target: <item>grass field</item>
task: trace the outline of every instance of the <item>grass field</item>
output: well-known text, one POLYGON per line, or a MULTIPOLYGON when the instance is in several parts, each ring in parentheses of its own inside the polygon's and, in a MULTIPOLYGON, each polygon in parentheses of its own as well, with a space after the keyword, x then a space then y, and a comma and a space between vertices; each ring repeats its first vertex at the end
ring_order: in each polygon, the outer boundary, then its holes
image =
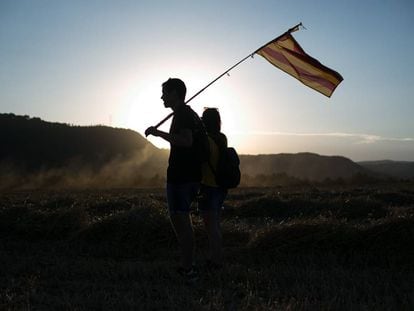
POLYGON ((225 204, 222 224, 226 265, 222 271, 211 273, 201 267, 207 253, 207 238, 196 210, 193 215, 197 246, 196 259, 200 266, 201 278, 196 284, 187 284, 175 271, 179 257, 176 241, 169 223, 163 189, 137 190, 40 191, 5 193, 0 195, 0 310, 414 310, 414 184, 400 184, 359 187, 289 188, 242 188, 231 192, 225 204))

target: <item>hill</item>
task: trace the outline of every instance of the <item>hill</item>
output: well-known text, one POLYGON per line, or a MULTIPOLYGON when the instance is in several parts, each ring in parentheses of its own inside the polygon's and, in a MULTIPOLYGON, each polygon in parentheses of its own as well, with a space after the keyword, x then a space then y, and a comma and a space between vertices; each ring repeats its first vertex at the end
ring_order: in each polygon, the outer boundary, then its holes
POLYGON ((165 171, 167 155, 167 151, 158 149, 139 134, 131 130, 101 126, 72 126, 67 124, 46 122, 38 118, 31 118, 27 116, 17 116, 13 114, 0 114, 0 138, 2 145, 0 152, 0 171, 2 178, 0 188, 11 187, 17 184, 25 184, 29 187, 52 185, 73 186, 81 186, 85 185, 96 186, 118 186, 143 185, 151 180, 160 184, 163 180, 162 176, 165 171))
POLYGON ((385 160, 381 161, 370 161, 358 162, 358 164, 367 169, 376 173, 396 178, 403 179, 414 179, 414 162, 406 161, 398 161, 385 160))
MULTIPOLYGON (((128 129, 114 128, 106 126, 75 126, 66 124, 49 122, 27 116, 17 116, 13 114, 0 114, 0 137, 2 144, 0 151, 0 189, 58 187, 75 187, 79 188, 90 187, 137 187, 150 186, 162 187, 165 183, 165 176, 168 159, 168 150, 158 149, 138 133, 128 129)), ((292 154, 240 155, 243 186, 263 186, 286 185, 307 182, 329 182, 333 180, 352 180, 355 176, 367 182, 366 176, 372 178, 373 173, 366 168, 344 157, 338 156, 326 156, 310 153, 292 154)))
POLYGON ((275 174, 285 174, 292 177, 300 179, 305 179, 311 181, 323 181, 327 179, 348 179, 360 174, 371 175, 367 170, 351 160, 341 156, 325 156, 312 153, 299 153, 295 154, 280 154, 258 155, 241 155, 241 169, 244 174, 251 176, 262 174, 264 175, 275 174))

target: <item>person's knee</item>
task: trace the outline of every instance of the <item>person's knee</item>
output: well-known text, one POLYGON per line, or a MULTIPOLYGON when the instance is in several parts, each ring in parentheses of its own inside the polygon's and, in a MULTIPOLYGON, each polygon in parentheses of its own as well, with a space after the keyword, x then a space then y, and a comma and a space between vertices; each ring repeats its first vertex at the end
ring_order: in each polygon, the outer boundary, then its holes
POLYGON ((170 214, 170 218, 173 223, 181 224, 185 224, 190 223, 190 218, 189 213, 173 213, 175 214, 170 214))
POLYGON ((213 221, 210 221, 206 227, 206 229, 209 235, 214 237, 220 235, 221 233, 220 227, 218 223, 213 221))
POLYGON ((190 214, 176 214, 170 216, 171 220, 172 223, 177 234, 178 235, 191 235, 193 230, 192 229, 191 219, 189 215, 190 214))

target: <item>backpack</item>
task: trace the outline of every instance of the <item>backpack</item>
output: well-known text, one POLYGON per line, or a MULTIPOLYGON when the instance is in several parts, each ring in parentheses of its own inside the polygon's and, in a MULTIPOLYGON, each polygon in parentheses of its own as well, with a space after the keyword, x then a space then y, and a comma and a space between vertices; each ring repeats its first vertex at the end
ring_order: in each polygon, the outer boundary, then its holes
POLYGON ((218 161, 217 170, 214 170, 210 162, 209 161, 209 165, 215 176, 216 181, 217 185, 225 189, 235 188, 239 185, 241 177, 241 172, 239 167, 240 163, 239 157, 236 150, 232 147, 220 147, 220 144, 212 137, 213 139, 219 147, 220 152, 218 161))

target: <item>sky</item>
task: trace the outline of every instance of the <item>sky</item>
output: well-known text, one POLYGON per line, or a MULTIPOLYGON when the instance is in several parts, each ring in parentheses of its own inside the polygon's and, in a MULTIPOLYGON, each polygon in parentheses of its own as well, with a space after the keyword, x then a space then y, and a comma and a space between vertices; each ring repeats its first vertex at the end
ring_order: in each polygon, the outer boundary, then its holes
MULTIPOLYGON (((154 125, 172 111, 164 108, 161 98, 161 84, 170 77, 182 78, 187 86, 187 99, 226 70, 261 46, 300 22, 307 28, 292 34, 307 53, 341 74, 344 79, 330 99, 305 86, 258 55, 248 59, 211 86, 189 103, 200 115, 205 107, 218 107, 222 117, 222 129, 229 141, 241 154, 258 154, 312 152, 325 155, 341 155, 356 161, 389 159, 393 160, 414 161, 414 105, 411 92, 414 85, 414 37, 412 33, 414 21, 414 2, 410 0, 287 1, 215 0, 204 1, 116 0, 0 0, 0 112, 39 117, 44 120, 79 125, 104 125, 132 129, 142 134, 148 126, 154 125)), ((160 138, 150 137, 151 142, 161 148, 169 148, 160 138)), ((168 131, 169 121, 160 128, 168 131)))

